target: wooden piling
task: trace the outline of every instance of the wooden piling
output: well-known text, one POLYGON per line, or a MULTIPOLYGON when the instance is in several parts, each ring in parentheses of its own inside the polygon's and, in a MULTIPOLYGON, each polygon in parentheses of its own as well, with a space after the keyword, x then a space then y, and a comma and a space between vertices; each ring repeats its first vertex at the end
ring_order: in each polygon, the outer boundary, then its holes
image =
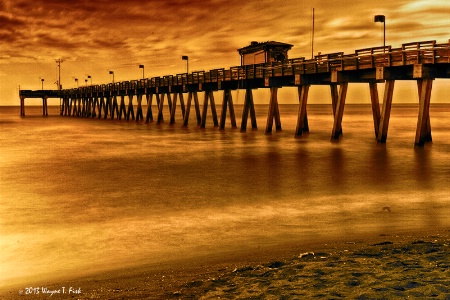
POLYGON ((220 123, 219 128, 223 130, 225 127, 226 118, 227 110, 227 105, 229 110, 231 123, 232 128, 237 128, 235 116, 234 107, 232 98, 232 94, 230 89, 225 89, 223 93, 223 98, 221 114, 220 123))
POLYGON ((69 99, 68 97, 64 97, 63 100, 63 107, 62 112, 61 112, 63 116, 67 116, 68 112, 69 103, 69 99))
POLYGON ((78 96, 75 96, 73 109, 72 114, 73 117, 78 117, 79 109, 78 110, 79 105, 80 105, 78 96))
POLYGON ((140 122, 139 121, 144 119, 143 115, 142 102, 142 94, 138 94, 137 97, 137 105, 138 103, 136 114, 136 122, 140 122))
POLYGON ((124 119, 126 119, 126 112, 125 101, 125 97, 126 96, 122 95, 119 97, 121 98, 120 103, 118 117, 119 120, 121 120, 122 116, 122 112, 123 114, 124 119))
POLYGON ((252 128, 254 130, 258 129, 257 128, 256 116, 254 106, 252 91, 252 89, 248 88, 246 90, 242 117, 241 128, 240 132, 244 132, 246 131, 248 115, 250 113, 252 128))
POLYGON ((336 84, 331 84, 330 87, 332 103, 333 117, 336 115, 336 109, 339 97, 338 89, 338 85, 336 84))
POLYGON ((379 99, 378 94, 377 83, 373 82, 369 83, 369 84, 371 100, 373 117, 374 126, 375 138, 377 138, 379 129, 381 116, 380 115, 380 110, 379 99))
POLYGON ((104 97, 102 96, 100 96, 98 104, 98 118, 100 119, 102 116, 102 110, 103 110, 105 105, 104 101, 104 97))
POLYGON ((86 97, 82 97, 81 102, 82 100, 82 104, 81 117, 86 117, 87 113, 87 99, 86 97))
POLYGON ((165 94, 163 93, 160 98, 159 94, 156 94, 156 98, 158 106, 158 113, 157 120, 156 124, 161 124, 159 123, 164 122, 163 113, 163 109, 165 97, 165 94))
POLYGON ((197 92, 189 92, 188 94, 188 98, 186 108, 185 116, 183 122, 183 126, 187 126, 188 124, 192 99, 194 99, 194 104, 196 112, 197 123, 197 127, 201 125, 201 118, 199 105, 197 92))
POLYGON ((171 94, 169 91, 167 94, 166 92, 167 98, 169 111, 169 115, 172 109, 172 99, 171 94))
POLYGON ((45 97, 42 98, 43 102, 43 107, 42 105, 43 111, 43 116, 46 116, 46 102, 47 98, 45 97))
POLYGON ((340 84, 338 99, 336 106, 335 114, 332 132, 331 139, 339 139, 339 138, 342 134, 342 121, 344 110, 347 91, 348 86, 348 82, 345 82, 340 84))
POLYGON ((114 95, 112 100, 111 115, 111 119, 114 119, 115 112, 118 117, 119 115, 119 109, 117 100, 117 96, 115 95, 114 95))
POLYGON ((92 97, 92 95, 89 99, 90 104, 89 117, 93 118, 94 116, 95 118, 96 112, 96 97, 92 97))
POLYGON ((426 142, 430 142, 432 141, 430 120, 429 115, 429 110, 431 95, 433 79, 418 79, 419 104, 419 112, 416 133, 415 142, 415 146, 423 146, 426 142))
POLYGON ((383 100, 383 104, 382 111, 380 119, 380 123, 378 133, 377 141, 380 143, 386 143, 389 122, 394 88, 395 80, 386 80, 383 100))
MULTIPOLYGON (((179 92, 181 93, 178 93, 180 102, 180 106, 182 114, 182 117, 184 121, 185 111, 186 113, 186 111, 184 99, 183 93, 179 92)), ((175 107, 175 104, 174 105, 175 107)))
POLYGON ((146 123, 153 122, 152 105, 153 98, 153 94, 146 94, 147 104, 146 122, 146 123))
POLYGON ((127 97, 129 97, 128 108, 126 116, 126 120, 130 120, 130 114, 133 121, 134 119, 135 121, 135 117, 133 103, 133 94, 131 94, 127 97))
POLYGON ((74 108, 76 105, 76 98, 75 98, 72 96, 70 100, 69 112, 69 116, 74 116, 75 110, 75 108, 74 108))
POLYGON ((86 113, 86 117, 91 117, 92 115, 93 102, 93 98, 92 97, 88 97, 86 98, 87 106, 86 113))
POLYGON ((180 105, 182 113, 182 117, 184 121, 185 111, 185 107, 184 102, 183 93, 179 92, 181 93, 174 93, 172 108, 170 114, 170 124, 174 124, 175 122, 175 116, 177 104, 178 96, 179 96, 180 101, 180 105))
POLYGON ((112 100, 111 96, 107 96, 106 99, 104 109, 104 118, 105 120, 108 116, 108 113, 110 113, 112 109, 111 106, 112 108, 112 100))
POLYGON ((71 100, 70 96, 69 96, 65 98, 66 103, 64 115, 66 116, 70 116, 71 110, 71 100))
POLYGON ((309 90, 310 85, 300 85, 302 86, 298 86, 299 108, 297 123, 295 134, 296 137, 301 136, 302 136, 303 132, 308 132, 309 130, 308 122, 307 117, 307 102, 309 90))
POLYGON ((78 108, 77 117, 81 117, 83 116, 83 112, 84 104, 83 98, 79 98, 78 108))
POLYGON ((48 116, 48 98, 46 95, 43 99, 43 116, 48 116))
POLYGON ((25 99, 24 97, 20 97, 20 116, 25 116, 25 99))
POLYGON ((212 117, 213 119, 214 127, 218 127, 219 126, 217 116, 214 98, 213 91, 205 91, 204 97, 204 101, 201 121, 200 128, 205 128, 208 106, 208 101, 211 105, 212 117))
POLYGON ((63 98, 61 99, 60 97, 60 116, 63 116, 64 115, 65 105, 65 98, 63 98))
POLYGON ((277 93, 278 95, 278 87, 271 87, 270 90, 270 98, 268 114, 265 133, 267 134, 272 133, 273 121, 275 120, 276 131, 281 131, 281 124, 279 111, 277 93))
POLYGON ((72 110, 73 100, 73 96, 69 96, 68 99, 68 110, 67 115, 70 116, 72 115, 72 110))

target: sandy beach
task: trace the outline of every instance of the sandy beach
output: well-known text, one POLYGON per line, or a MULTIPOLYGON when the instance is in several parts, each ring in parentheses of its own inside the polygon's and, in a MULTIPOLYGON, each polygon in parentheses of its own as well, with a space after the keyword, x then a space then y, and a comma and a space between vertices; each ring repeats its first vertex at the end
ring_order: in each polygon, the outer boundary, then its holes
POLYGON ((450 299, 450 250, 450 230, 440 229, 426 232, 403 232, 351 238, 343 240, 315 242, 309 245, 285 245, 256 251, 252 253, 240 253, 237 248, 235 255, 211 255, 194 259, 149 266, 149 265, 107 272, 87 277, 57 282, 41 282, 29 287, 16 287, 0 294, 3 299, 312 299, 404 299, 408 298, 427 299, 450 299))

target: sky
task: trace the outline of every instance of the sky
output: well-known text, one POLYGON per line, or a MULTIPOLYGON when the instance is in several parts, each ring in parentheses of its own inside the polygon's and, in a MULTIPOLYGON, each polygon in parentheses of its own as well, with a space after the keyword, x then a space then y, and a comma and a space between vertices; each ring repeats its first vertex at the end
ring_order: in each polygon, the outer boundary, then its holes
POLYGON ((55 89, 58 76, 56 60, 61 58, 61 83, 64 89, 77 87, 76 77, 80 86, 85 85, 87 77, 91 76, 94 85, 113 81, 109 71, 114 70, 115 82, 143 78, 139 64, 145 65, 145 77, 172 75, 185 72, 186 62, 181 60, 182 55, 189 56, 189 71, 225 68, 240 65, 240 57, 236 49, 249 45, 251 41, 276 41, 294 44, 288 58, 311 57, 312 7, 315 13, 314 40, 314 53, 346 52, 351 54, 357 49, 383 45, 383 23, 374 23, 374 16, 379 14, 386 15, 386 44, 398 47, 407 42, 435 40, 439 43, 448 42, 450 37, 450 1, 446 0, 363 0, 309 0, 129 0, 125 1, 91 0, 0 0, 0 105, 19 105, 18 89, 41 89, 44 78, 44 89, 55 89))

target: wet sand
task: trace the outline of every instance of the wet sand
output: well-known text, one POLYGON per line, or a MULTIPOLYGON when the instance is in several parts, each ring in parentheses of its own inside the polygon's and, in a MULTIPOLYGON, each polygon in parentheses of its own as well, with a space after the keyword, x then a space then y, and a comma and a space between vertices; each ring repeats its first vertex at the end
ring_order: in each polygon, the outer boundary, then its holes
POLYGON ((178 299, 321 299, 368 299, 417 298, 450 299, 450 230, 445 228, 430 231, 414 232, 402 232, 342 239, 333 241, 316 241, 306 245, 280 245, 250 252, 240 252, 237 248, 234 254, 215 254, 201 255, 196 258, 111 271, 86 277, 56 282, 41 282, 29 286, 39 288, 41 293, 37 294, 20 287, 13 288, 0 294, 1 299, 178 299))

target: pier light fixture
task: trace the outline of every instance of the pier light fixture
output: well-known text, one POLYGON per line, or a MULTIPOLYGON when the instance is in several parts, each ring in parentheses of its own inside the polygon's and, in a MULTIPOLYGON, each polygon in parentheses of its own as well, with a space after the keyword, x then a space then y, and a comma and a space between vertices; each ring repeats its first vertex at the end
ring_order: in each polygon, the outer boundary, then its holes
POLYGON ((42 91, 44 88, 44 80, 42 77, 41 81, 42 85, 42 91))
POLYGON ((144 71, 145 68, 143 64, 140 64, 139 67, 140 68, 142 69, 142 77, 144 80, 145 76, 144 71))
POLYGON ((374 20, 374 22, 379 22, 383 23, 383 47, 385 47, 385 45, 386 37, 385 39, 386 33, 385 16, 383 15, 375 15, 374 20))
POLYGON ((91 75, 86 76, 88 77, 89 80, 90 78, 91 85, 92 87, 92 79, 91 75))
POLYGON ((109 73, 110 74, 112 75, 112 82, 114 85, 114 71, 110 70, 109 73))
POLYGON ((189 73, 189 62, 188 64, 189 59, 188 56, 183 55, 182 58, 182 60, 186 60, 186 73, 189 73))
POLYGON ((78 78, 76 78, 74 79, 77 85, 77 89, 79 87, 78 78))
POLYGON ((85 79, 85 84, 87 88, 87 85, 88 79, 85 79))

